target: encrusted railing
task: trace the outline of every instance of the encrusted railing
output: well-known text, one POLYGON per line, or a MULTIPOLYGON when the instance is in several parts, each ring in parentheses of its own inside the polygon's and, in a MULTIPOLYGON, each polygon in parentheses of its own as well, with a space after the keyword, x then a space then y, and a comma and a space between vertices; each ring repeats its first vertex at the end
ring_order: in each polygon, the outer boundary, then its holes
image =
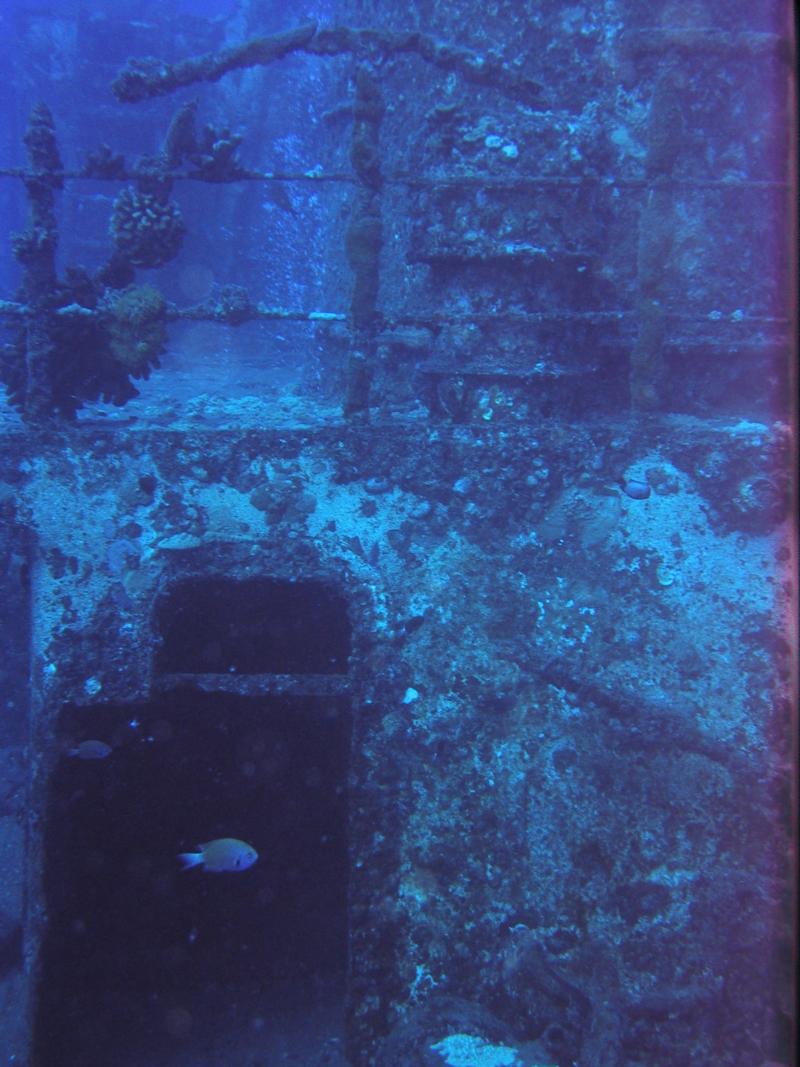
MULTIPOLYGON (((18 299, 0 301, 0 313, 16 336, 0 350, 0 375, 10 399, 28 421, 73 416, 84 403, 101 398, 121 405, 137 393, 131 379, 147 377, 163 352, 167 324, 184 319, 236 325, 257 319, 343 324, 349 340, 344 406, 348 418, 367 414, 378 347, 394 343, 424 350, 436 330, 468 324, 538 324, 564 321, 624 327, 613 342, 629 349, 631 404, 646 409, 657 405, 656 390, 664 350, 674 343, 666 323, 714 324, 717 336, 704 338, 705 347, 728 347, 744 325, 757 333, 746 342, 750 348, 776 344, 758 330, 786 331, 789 319, 762 315, 676 314, 669 309, 663 268, 679 189, 731 189, 731 180, 675 178, 674 166, 682 141, 682 113, 674 79, 675 63, 697 51, 762 55, 781 49, 781 39, 769 34, 725 34, 709 31, 637 31, 626 44, 630 56, 653 55, 670 59, 655 82, 647 134, 648 156, 643 178, 584 175, 384 175, 378 143, 385 107, 375 61, 399 54, 415 55, 434 67, 530 107, 540 100, 543 88, 497 56, 443 44, 424 34, 342 27, 325 28, 311 22, 285 33, 252 39, 239 46, 169 64, 152 58, 130 60, 111 86, 119 101, 135 102, 203 81, 216 81, 230 71, 268 64, 294 51, 321 56, 349 54, 356 60, 355 95, 346 108, 352 119, 349 172, 251 170, 238 159, 239 136, 226 129, 197 128, 196 103, 183 104, 172 119, 161 152, 129 166, 106 146, 94 151, 80 171, 62 167, 51 112, 42 104, 33 109, 25 137, 29 167, 0 169, 0 176, 24 181, 30 205, 29 229, 13 238, 13 250, 24 271, 18 299), (532 311, 500 307, 489 311, 391 315, 378 308, 385 189, 396 184, 416 190, 476 187, 493 191, 595 185, 611 190, 636 190, 642 198, 634 308, 532 311), (272 182, 345 183, 353 186, 352 212, 344 237, 346 256, 354 277, 348 310, 312 310, 269 306, 234 284, 195 306, 180 308, 166 301, 154 286, 135 284, 135 269, 161 267, 179 254, 186 227, 171 193, 175 182, 272 182), (105 266, 93 277, 74 269, 57 278, 55 195, 68 180, 123 183, 110 219, 113 248, 105 266)), ((553 258, 548 250, 526 243, 460 248, 456 236, 453 249, 418 253, 419 262, 503 262, 545 265, 553 258)), ((732 184, 743 189, 784 189, 784 181, 742 178, 732 184)))

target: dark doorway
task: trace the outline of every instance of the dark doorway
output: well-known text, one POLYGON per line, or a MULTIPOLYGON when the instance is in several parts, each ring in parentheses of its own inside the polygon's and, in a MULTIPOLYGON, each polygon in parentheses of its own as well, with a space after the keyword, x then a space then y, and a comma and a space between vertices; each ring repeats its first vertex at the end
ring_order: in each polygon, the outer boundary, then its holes
POLYGON ((346 784, 349 738, 349 703, 344 697, 244 697, 183 688, 151 704, 64 709, 59 722, 64 754, 51 778, 47 818, 45 883, 49 923, 44 945, 36 1027, 36 1067, 129 1065, 147 1063, 236 1066, 280 1061, 274 1053, 279 1014, 298 1014, 305 1027, 336 1027, 342 1004, 346 951, 346 784), (176 854, 218 837, 239 837, 259 850, 259 861, 247 871, 228 873, 181 870, 176 854), (113 750, 103 759, 86 759, 67 754, 70 747, 88 739, 106 742, 113 750))
POLYGON ((351 640, 346 601, 333 586, 318 580, 293 581, 265 578, 240 581, 223 578, 195 578, 172 584, 156 608, 156 627, 163 640, 156 664, 159 673, 316 674, 346 674, 351 640))

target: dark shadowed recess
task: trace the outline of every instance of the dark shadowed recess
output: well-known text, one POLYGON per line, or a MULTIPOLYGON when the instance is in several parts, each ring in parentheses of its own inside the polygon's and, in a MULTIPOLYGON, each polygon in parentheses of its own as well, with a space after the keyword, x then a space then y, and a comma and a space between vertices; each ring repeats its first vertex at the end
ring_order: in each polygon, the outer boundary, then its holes
POLYGON ((346 673, 351 634, 345 599, 334 588, 318 580, 296 582, 272 579, 229 580, 222 578, 197 578, 173 584, 157 606, 156 625, 163 641, 156 666, 161 673, 226 673, 331 674, 346 673))
POLYGON ((250 1064, 270 1046, 281 1024, 277 1015, 300 1011, 311 1027, 316 1005, 342 1005, 346 946, 346 781, 349 740, 349 706, 345 698, 249 697, 199 693, 187 687, 147 704, 64 709, 58 723, 65 752, 52 776, 47 811, 45 888, 49 918, 37 998, 36 1067, 106 1067, 110 1064, 250 1064), (220 874, 180 869, 176 854, 223 835, 244 839, 259 851, 259 861, 246 872, 220 874), (92 737, 113 746, 105 760, 84 760, 67 755, 70 745, 92 737))

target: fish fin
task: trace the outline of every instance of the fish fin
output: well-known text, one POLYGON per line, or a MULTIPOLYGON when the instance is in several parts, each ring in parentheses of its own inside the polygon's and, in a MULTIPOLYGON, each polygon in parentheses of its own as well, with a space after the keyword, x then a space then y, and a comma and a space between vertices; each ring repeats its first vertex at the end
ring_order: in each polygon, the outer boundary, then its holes
POLYGON ((182 865, 181 869, 185 870, 202 864, 203 860, 203 852, 190 852, 188 853, 182 853, 178 854, 178 859, 182 865))

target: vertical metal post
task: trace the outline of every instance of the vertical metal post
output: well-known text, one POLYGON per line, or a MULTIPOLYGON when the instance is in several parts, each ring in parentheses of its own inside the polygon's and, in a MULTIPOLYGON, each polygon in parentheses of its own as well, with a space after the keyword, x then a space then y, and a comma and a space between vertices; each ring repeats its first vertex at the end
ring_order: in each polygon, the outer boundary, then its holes
POLYGON ((24 180, 30 207, 30 225, 25 233, 15 235, 12 242, 14 255, 23 267, 22 296, 29 308, 25 339, 25 368, 27 379, 24 385, 24 416, 35 420, 50 413, 52 409, 51 361, 54 349, 52 338, 52 304, 56 283, 55 257, 58 235, 55 211, 55 192, 63 187, 62 164, 56 140, 52 113, 42 102, 33 108, 24 138, 32 170, 24 180))
POLYGON ((346 254, 354 275, 350 312, 351 341, 346 371, 344 413, 347 418, 368 416, 370 387, 373 376, 380 316, 377 311, 382 234, 381 201, 382 180, 379 149, 379 131, 385 108, 377 76, 370 68, 362 65, 357 69, 353 127, 351 145, 351 162, 358 179, 358 186, 346 235, 346 254))

